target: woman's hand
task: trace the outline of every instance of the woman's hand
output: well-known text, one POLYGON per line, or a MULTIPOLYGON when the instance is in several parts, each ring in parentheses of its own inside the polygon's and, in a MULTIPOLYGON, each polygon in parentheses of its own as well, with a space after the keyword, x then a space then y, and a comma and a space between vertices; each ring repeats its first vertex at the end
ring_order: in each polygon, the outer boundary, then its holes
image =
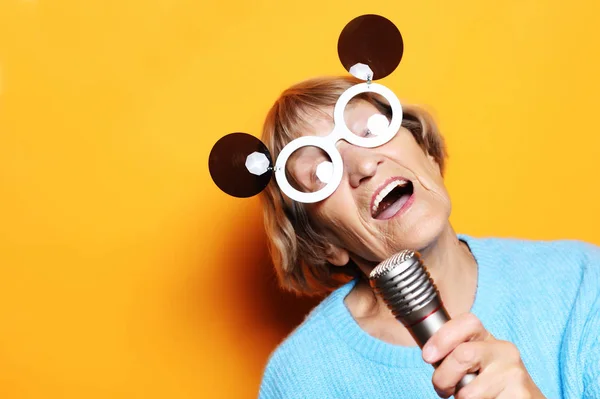
POLYGON ((466 313, 444 324, 427 342, 423 348, 423 357, 426 362, 433 364, 443 359, 433 374, 432 381, 436 391, 440 397, 447 398, 455 393, 455 387, 462 377, 469 373, 479 372, 478 376, 455 395, 456 399, 485 398, 509 398, 513 399, 530 398, 544 398, 541 392, 533 382, 521 359, 519 351, 514 344, 506 341, 497 340, 485 329, 479 319, 471 313, 466 313))

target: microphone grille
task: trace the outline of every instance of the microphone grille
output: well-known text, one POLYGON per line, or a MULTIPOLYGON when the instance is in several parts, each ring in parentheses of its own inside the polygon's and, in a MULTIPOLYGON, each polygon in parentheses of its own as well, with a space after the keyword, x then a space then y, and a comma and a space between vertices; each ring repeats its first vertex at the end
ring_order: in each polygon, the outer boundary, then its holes
POLYGON ((382 262, 370 272, 370 280, 375 280, 379 278, 383 275, 387 273, 393 268, 397 267, 398 265, 415 256, 415 252, 411 250, 403 250, 382 262))
POLYGON ((428 272, 423 264, 419 253, 409 250, 404 250, 381 262, 370 274, 370 284, 374 291, 379 294, 395 316, 404 323, 409 323, 411 318, 417 317, 421 309, 426 309, 429 304, 436 300, 438 292, 428 272))

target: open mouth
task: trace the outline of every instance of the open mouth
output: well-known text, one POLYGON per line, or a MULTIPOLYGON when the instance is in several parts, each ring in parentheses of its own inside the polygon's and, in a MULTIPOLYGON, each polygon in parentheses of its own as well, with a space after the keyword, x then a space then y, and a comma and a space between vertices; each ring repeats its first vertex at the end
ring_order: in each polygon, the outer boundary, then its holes
POLYGON ((381 220, 389 219, 398 213, 407 203, 412 197, 414 189, 411 181, 402 179, 394 179, 379 191, 372 202, 371 213, 373 218, 381 220))

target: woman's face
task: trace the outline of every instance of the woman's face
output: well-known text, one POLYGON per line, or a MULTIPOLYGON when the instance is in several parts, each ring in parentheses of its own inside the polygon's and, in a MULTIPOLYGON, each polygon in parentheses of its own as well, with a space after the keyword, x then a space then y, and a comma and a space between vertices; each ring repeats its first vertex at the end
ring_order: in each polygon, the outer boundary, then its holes
MULTIPOLYGON (((425 154, 407 129, 401 128, 395 137, 384 145, 374 148, 365 148, 353 145, 341 140, 336 145, 343 159, 344 171, 341 183, 333 194, 319 203, 307 205, 307 209, 312 219, 324 229, 334 247, 346 255, 328 260, 335 264, 345 264, 349 255, 356 261, 378 262, 403 249, 423 250, 433 243, 440 234, 448 227, 451 204, 438 166, 432 157, 425 154)), ((299 186, 315 190, 320 183, 315 177, 316 168, 326 157, 318 148, 307 148, 296 151, 289 159, 287 169, 299 186)), ((366 134, 368 117, 379 112, 375 106, 364 100, 355 100, 346 107, 345 121, 352 132, 366 134)), ((330 133, 333 127, 332 118, 320 114, 310 122, 314 131, 305 134, 324 136, 330 133)), ((332 109, 327 109, 326 114, 332 115, 332 109)))

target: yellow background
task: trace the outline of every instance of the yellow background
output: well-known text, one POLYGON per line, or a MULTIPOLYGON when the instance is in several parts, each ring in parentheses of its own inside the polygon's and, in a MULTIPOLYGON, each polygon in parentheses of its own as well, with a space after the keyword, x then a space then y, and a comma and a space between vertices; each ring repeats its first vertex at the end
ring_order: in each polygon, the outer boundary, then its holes
POLYGON ((0 0, 0 398, 255 398, 267 355, 314 303, 279 293, 267 258, 257 199, 241 200, 227 197, 213 185, 206 166, 211 146, 227 132, 246 131, 258 135, 264 115, 280 91, 296 81, 316 75, 344 73, 335 53, 338 34, 349 20, 364 13, 382 14, 395 22, 405 38, 405 54, 399 70, 383 81, 405 100, 426 104, 433 110, 448 141, 451 156, 447 181, 454 203, 453 222, 458 231, 471 234, 545 239, 574 238, 600 244, 598 179, 600 148, 598 130, 600 71, 597 1, 393 1, 253 1, 215 2, 204 0, 0 0))

